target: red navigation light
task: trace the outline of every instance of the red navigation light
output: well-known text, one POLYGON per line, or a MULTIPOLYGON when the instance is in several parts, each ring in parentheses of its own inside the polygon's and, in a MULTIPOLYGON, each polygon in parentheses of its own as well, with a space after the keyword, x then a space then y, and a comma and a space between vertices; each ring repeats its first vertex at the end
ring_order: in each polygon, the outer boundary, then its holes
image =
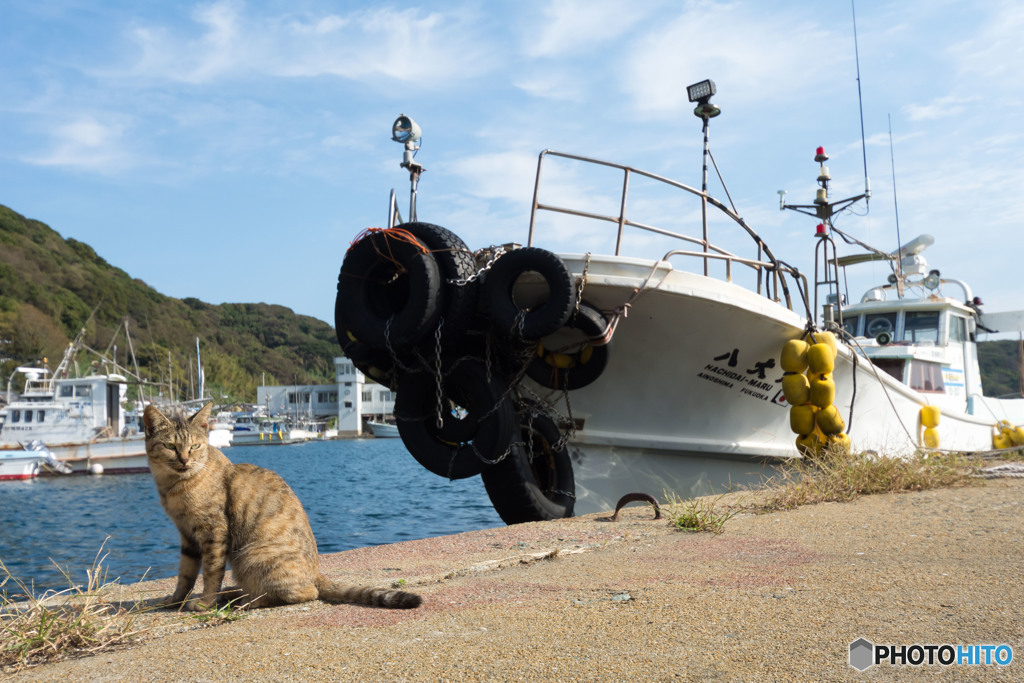
POLYGON ((826 227, 823 223, 819 223, 816 227, 816 236, 824 236, 827 234, 826 227))
POLYGON ((816 154, 815 159, 816 162, 824 162, 829 158, 823 146, 819 146, 816 150, 816 154))
POLYGON ((816 148, 816 153, 817 155, 821 155, 825 154, 825 152, 824 147, 820 146, 816 148))

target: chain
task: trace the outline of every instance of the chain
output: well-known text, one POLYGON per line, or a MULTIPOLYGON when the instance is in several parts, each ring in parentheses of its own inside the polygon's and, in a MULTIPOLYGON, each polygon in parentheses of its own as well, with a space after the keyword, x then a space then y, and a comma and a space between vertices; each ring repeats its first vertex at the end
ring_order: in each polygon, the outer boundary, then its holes
MULTIPOLYGON (((465 278, 452 278, 446 280, 446 283, 457 286, 466 286, 475 281, 492 268, 494 264, 506 251, 502 245, 493 249, 493 252, 483 266, 478 269, 475 273, 465 278)), ((481 250, 481 253, 485 253, 488 250, 481 250)))
POLYGON ((390 335, 390 328, 394 317, 389 317, 385 325, 385 346, 394 365, 404 372, 413 372, 416 370, 408 366, 401 362, 392 345, 390 335))
POLYGON ((436 406, 437 410, 436 425, 439 430, 443 427, 444 423, 442 418, 443 410, 442 362, 441 355, 441 331, 444 323, 443 318, 441 318, 435 331, 435 366, 436 388, 436 406))
POLYGON ((575 313, 579 312, 583 296, 583 291, 587 282, 587 278, 589 269, 592 252, 587 252, 585 256, 585 260, 583 272, 579 278, 577 278, 577 293, 575 305, 575 313))

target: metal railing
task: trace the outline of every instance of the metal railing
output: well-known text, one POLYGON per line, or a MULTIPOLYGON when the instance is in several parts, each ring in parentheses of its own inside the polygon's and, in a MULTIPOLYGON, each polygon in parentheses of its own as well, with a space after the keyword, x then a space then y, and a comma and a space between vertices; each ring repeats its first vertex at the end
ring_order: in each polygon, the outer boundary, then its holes
POLYGON ((545 149, 539 156, 529 226, 528 245, 533 246, 538 211, 547 211, 617 224, 615 255, 620 257, 625 227, 630 227, 700 246, 701 251, 671 250, 661 260, 676 256, 689 256, 702 259, 706 275, 709 261, 725 261, 727 281, 732 281, 732 263, 748 266, 755 271, 757 280, 756 289, 757 293, 782 302, 792 311, 792 302, 786 280, 787 275, 803 286, 800 290, 803 297, 807 291, 806 278, 795 269, 779 261, 755 231, 730 208, 707 193, 671 179, 621 164, 545 149), (709 240, 649 225, 627 218, 626 209, 631 176, 640 176, 687 192, 717 208, 745 231, 754 242, 757 250, 756 259, 741 257, 714 245, 709 240), (547 155, 619 170, 624 173, 618 215, 602 214, 541 203, 539 197, 543 163, 547 155))

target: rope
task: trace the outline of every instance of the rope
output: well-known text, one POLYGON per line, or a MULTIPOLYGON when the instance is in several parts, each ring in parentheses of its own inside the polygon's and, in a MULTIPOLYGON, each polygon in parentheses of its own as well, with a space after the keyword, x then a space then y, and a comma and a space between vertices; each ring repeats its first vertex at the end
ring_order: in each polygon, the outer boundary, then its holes
POLYGON ((982 468, 972 476, 979 478, 989 479, 1002 478, 1024 478, 1024 464, 1016 463, 998 465, 982 468))
MULTIPOLYGON (((608 323, 605 333, 599 337, 591 338, 590 342, 595 346, 607 345, 611 341, 620 320, 627 317, 629 309, 638 296, 649 289, 656 289, 660 284, 650 287, 649 283, 659 269, 660 261, 654 265, 651 271, 639 287, 633 288, 632 292, 628 299, 622 304, 614 309, 612 316, 608 323)), ((668 271, 666 269, 665 273, 667 277, 668 271)))
POLYGON ((360 241, 372 234, 380 233, 384 234, 386 241, 392 239, 409 243, 417 247, 424 253, 429 253, 429 251, 412 233, 407 230, 399 228, 390 228, 386 229, 377 227, 371 227, 363 230, 351 241, 346 254, 360 241))

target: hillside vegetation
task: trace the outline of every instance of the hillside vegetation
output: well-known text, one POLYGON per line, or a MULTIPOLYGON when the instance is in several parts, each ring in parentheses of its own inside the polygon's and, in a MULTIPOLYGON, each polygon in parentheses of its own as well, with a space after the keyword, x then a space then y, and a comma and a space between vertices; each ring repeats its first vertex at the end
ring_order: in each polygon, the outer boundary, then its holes
POLYGON ((334 382, 333 358, 341 353, 333 330, 328 324, 277 305, 250 303, 213 305, 191 298, 181 300, 168 297, 106 262, 89 245, 60 235, 48 226, 0 205, 0 381, 5 385, 14 367, 44 361, 54 369, 71 340, 85 327, 84 344, 100 354, 82 350, 75 359, 82 375, 90 363, 102 363, 100 353, 111 359, 116 344, 117 363, 134 371, 129 354, 129 337, 142 378, 152 383, 151 393, 168 395, 169 380, 173 380, 176 399, 192 397, 196 383, 196 337, 199 341, 209 394, 219 400, 226 395, 229 402, 256 401, 256 388, 265 376, 267 384, 309 384, 334 382))

